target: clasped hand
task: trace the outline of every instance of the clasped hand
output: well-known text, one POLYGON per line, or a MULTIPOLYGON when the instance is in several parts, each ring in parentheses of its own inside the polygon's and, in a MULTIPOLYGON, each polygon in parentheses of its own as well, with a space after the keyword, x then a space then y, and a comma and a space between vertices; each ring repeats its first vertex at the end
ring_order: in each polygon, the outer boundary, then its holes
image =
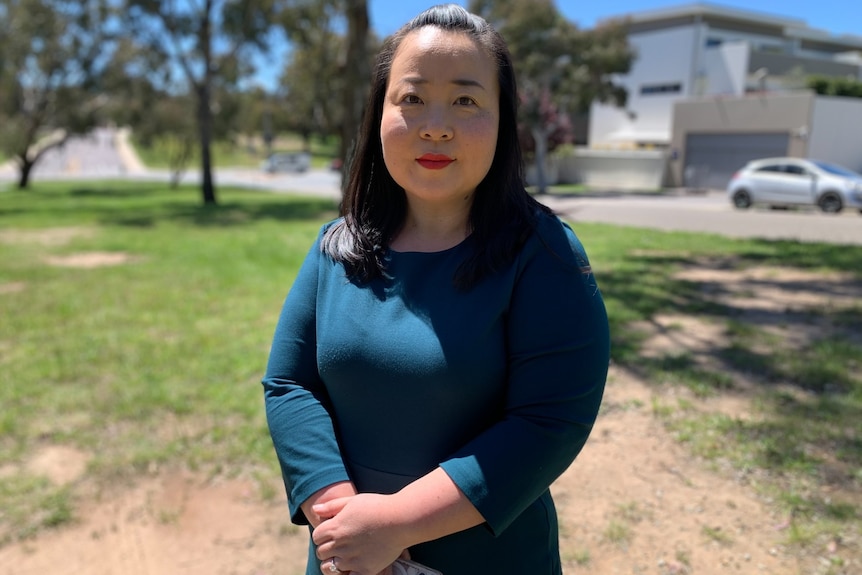
POLYGON ((404 540, 404 530, 399 527, 399 515, 393 505, 391 496, 365 493, 336 499, 313 506, 313 511, 324 520, 313 532, 312 538, 317 548, 317 557, 322 560, 337 558, 337 565, 340 572, 355 575, 391 575, 391 564, 400 557, 404 557, 405 548, 410 544, 404 540))

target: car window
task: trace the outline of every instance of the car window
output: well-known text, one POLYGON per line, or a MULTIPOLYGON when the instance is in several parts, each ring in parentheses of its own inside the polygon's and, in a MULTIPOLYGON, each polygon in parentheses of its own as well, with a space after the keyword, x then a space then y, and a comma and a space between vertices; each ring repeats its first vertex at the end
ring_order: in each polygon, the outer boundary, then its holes
POLYGON ((821 169, 829 173, 836 175, 853 178, 859 178, 861 174, 859 174, 841 166, 824 162, 815 161, 814 164, 816 165, 821 169))
POLYGON ((755 170, 757 172, 762 172, 781 173, 784 171, 781 165, 775 164, 773 165, 768 165, 760 167, 755 170))
POLYGON ((800 166, 796 165, 786 165, 784 167, 786 173, 793 175, 805 176, 809 174, 806 169, 800 166))

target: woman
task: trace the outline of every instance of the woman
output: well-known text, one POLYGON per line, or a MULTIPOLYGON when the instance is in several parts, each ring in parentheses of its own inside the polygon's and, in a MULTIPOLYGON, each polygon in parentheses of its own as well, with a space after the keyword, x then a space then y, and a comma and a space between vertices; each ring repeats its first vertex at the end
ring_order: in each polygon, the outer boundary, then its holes
POLYGON ((482 573, 540 575, 561 573, 556 515, 548 487, 569 466, 586 441, 597 414, 607 374, 609 339, 606 311, 582 247, 575 234, 525 191, 516 127, 517 94, 510 56, 500 36, 482 19, 453 4, 428 9, 398 31, 382 48, 342 207, 343 217, 324 227, 288 295, 277 326, 264 383, 268 422, 285 481, 292 521, 311 524, 312 536, 307 573, 383 574, 402 555, 449 575, 482 573))

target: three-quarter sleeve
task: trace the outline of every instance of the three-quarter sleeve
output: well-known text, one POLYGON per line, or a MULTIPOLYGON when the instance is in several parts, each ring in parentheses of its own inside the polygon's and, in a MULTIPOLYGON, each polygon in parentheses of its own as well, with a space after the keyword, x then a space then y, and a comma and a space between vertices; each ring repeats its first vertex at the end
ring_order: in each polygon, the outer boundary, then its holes
POLYGON ((291 517, 295 523, 304 524, 308 522, 299 506, 322 487, 350 479, 341 456, 331 415, 329 398, 319 375, 317 365, 317 348, 316 305, 319 271, 324 255, 320 252, 320 237, 310 250, 285 301, 275 330, 263 384, 267 421, 284 480, 291 517))
POLYGON ((610 349, 608 321, 603 301, 581 243, 569 227, 554 218, 542 222, 534 238, 525 245, 517 263, 516 277, 506 317, 507 369, 507 387, 503 417, 440 464, 483 516, 493 534, 499 534, 548 488, 571 464, 587 440, 598 412, 607 375, 610 349))

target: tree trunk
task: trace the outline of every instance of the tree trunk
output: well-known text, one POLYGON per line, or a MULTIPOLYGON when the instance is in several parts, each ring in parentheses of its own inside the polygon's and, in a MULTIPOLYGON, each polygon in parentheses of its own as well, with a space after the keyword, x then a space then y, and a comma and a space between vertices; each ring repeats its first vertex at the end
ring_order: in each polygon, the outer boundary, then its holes
POLYGON ((204 205, 213 205, 217 204, 212 172, 211 157, 212 123, 211 91, 212 81, 212 52, 211 21, 213 10, 213 0, 205 0, 205 15, 200 34, 199 41, 203 54, 203 60, 204 68, 202 80, 197 87, 198 103, 198 120, 201 146, 202 190, 204 205))
POLYGON ((532 134, 535 141, 535 164, 537 183, 537 194, 543 194, 547 193, 547 179, 545 171, 548 145, 547 141, 548 136, 546 128, 532 127, 532 134))
POLYGON ((205 83, 200 88, 198 92, 198 118, 200 137, 201 150, 202 190, 203 201, 205 205, 215 205, 217 202, 212 174, 211 153, 212 127, 212 114, 209 99, 209 86, 205 83))
POLYGON ((20 189, 26 189, 29 185, 29 181, 34 162, 30 161, 25 158, 22 158, 20 164, 20 169, 18 187, 20 189))
POLYGON ((342 160, 342 189, 346 183, 346 176, 353 151, 370 76, 370 66, 367 50, 369 27, 367 0, 348 0, 346 10, 348 23, 347 38, 347 50, 344 69, 343 118, 341 130, 340 156, 342 160))

